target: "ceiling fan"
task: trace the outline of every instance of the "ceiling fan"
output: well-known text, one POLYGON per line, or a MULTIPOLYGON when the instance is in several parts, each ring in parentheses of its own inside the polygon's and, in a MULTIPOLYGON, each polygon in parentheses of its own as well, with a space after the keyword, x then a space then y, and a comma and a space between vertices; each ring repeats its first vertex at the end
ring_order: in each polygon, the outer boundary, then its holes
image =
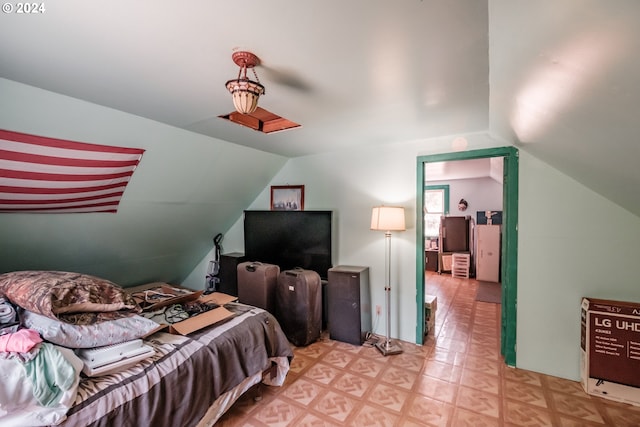
MULTIPOLYGON (((253 53, 246 51, 237 51, 232 54, 232 59, 239 68, 237 79, 228 80, 224 85, 231 94, 236 111, 223 115, 219 117, 264 133, 269 133, 296 128, 301 125, 270 112, 263 108, 258 107, 258 100, 265 92, 265 88, 260 82, 255 69, 260 63, 260 59, 253 53), (247 77, 247 69, 253 70, 255 81, 247 77)), ((272 74, 279 83, 283 83, 302 90, 307 90, 308 86, 290 73, 286 74, 276 72, 271 69, 272 74)))

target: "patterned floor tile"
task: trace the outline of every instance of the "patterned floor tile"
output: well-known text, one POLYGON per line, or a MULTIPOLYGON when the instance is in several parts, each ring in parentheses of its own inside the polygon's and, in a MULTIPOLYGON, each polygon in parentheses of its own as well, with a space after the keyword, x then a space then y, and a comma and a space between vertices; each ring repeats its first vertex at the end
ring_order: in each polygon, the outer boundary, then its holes
POLYGON ((358 346, 348 343, 337 341, 333 347, 334 350, 350 352, 351 353, 358 353, 362 350, 362 346, 358 346))
POLYGON ((483 323, 496 326, 498 325, 500 312, 495 308, 499 306, 496 304, 477 304, 475 308, 475 315, 476 323, 483 323))
POLYGON ((548 408, 543 389, 540 387, 529 385, 525 383, 510 381, 505 381, 504 394, 507 399, 515 400, 519 402, 537 406, 547 409, 548 408))
POLYGON ((280 399, 276 398, 254 414, 251 417, 271 427, 282 427, 293 426, 293 421, 303 412, 302 409, 280 399))
POLYGON ((461 386, 458 390, 458 396, 456 402, 456 406, 481 414, 496 418, 499 417, 500 413, 501 402, 498 396, 479 390, 461 386))
POLYGON ((544 382, 549 389, 567 394, 570 394, 582 397, 584 397, 585 393, 580 383, 575 381, 572 381, 556 377, 548 376, 544 377, 544 382))
POLYGON ((491 417, 483 415, 461 408, 456 408, 454 411, 451 425, 457 427, 498 427, 501 425, 498 418, 491 417))
POLYGON ((496 336, 492 336, 475 333, 470 337, 470 345, 475 345, 473 346, 482 345, 487 346, 495 348, 499 348, 500 344, 500 338, 496 336))
POLYGON ((589 397, 580 397, 573 395, 552 391, 551 394, 555 410, 565 415, 569 415, 575 418, 579 418, 588 421, 603 423, 603 420, 597 408, 589 397))
POLYGON ((616 427, 636 427, 640 426, 640 407, 632 407, 628 405, 619 405, 621 406, 613 405, 607 405, 605 410, 609 418, 616 427))
POLYGON ((481 314, 492 315, 496 316, 500 313, 499 304, 483 303, 481 304, 477 304, 476 307, 476 315, 481 314))
POLYGON ((381 378, 383 382, 408 390, 411 390, 419 375, 418 373, 410 371, 394 366, 389 366, 383 373, 381 378))
POLYGON ((317 342, 305 347, 297 347, 295 350, 296 355, 304 356, 310 358, 317 359, 323 355, 327 351, 327 347, 321 342, 317 342))
POLYGON ((501 382, 499 377, 495 375, 489 375, 468 369, 464 369, 461 377, 460 384, 465 386, 497 395, 500 393, 500 384, 501 382))
MULTIPOLYGON (((381 354, 381 352, 374 346, 363 346, 363 347, 359 353, 359 355, 376 360, 380 361, 384 361, 385 360, 385 356, 381 354)), ((379 340, 383 339, 383 337, 378 337, 379 340)))
POLYGON ((509 380, 526 383, 526 384, 539 386, 542 387, 541 376, 540 374, 529 371, 524 370, 515 368, 505 367, 502 371, 504 378, 509 380))
POLYGON ((338 427, 339 425, 327 420, 319 418, 319 417, 313 414, 307 414, 301 419, 296 421, 295 427, 338 427))
POLYGON ((442 338, 438 337, 436 341, 436 348, 442 348, 447 350, 452 351, 463 353, 467 352, 468 345, 467 341, 462 341, 449 338, 442 338))
POLYGON ((302 376, 319 382, 324 384, 328 384, 340 375, 342 371, 329 365, 326 365, 322 363, 317 363, 308 369, 302 376))
POLYGON ((416 392, 429 398, 442 401, 448 403, 454 403, 458 389, 457 385, 431 377, 422 376, 418 380, 415 390, 416 392))
POLYGON ((365 358, 358 358, 351 363, 348 367, 350 371, 372 378, 376 378, 385 367, 384 363, 380 361, 375 361, 365 358))
POLYGON ((304 406, 308 406, 318 395, 326 393, 328 389, 327 389, 307 380, 300 378, 288 387, 282 394, 284 396, 304 406))
POLYGON ((317 361, 313 359, 301 354, 297 354, 292 361, 290 367, 290 372, 299 373, 316 362, 317 361))
POLYGON ((473 326, 472 330, 474 334, 479 334, 489 336, 494 335, 498 327, 499 323, 497 319, 492 315, 488 318, 478 314, 477 313, 473 320, 473 326))
POLYGON ((315 410, 340 422, 344 422, 347 418, 358 405, 356 400, 334 392, 328 392, 317 401, 314 406, 315 410))
POLYGON ((389 358, 389 361, 392 365, 401 367, 404 369, 410 370, 416 372, 420 372, 425 362, 425 357, 412 354, 405 352, 389 358))
POLYGON ((356 397, 362 397, 367 391, 372 383, 372 380, 366 378, 358 375, 354 375, 350 373, 346 373, 337 379, 333 384, 333 388, 356 397))
POLYGON ((446 427, 453 412, 453 406, 444 403, 439 401, 420 396, 416 396, 411 401, 407 412, 408 416, 419 422, 429 423, 428 425, 439 427, 446 427))
POLYGON ((501 371, 501 362, 494 359, 488 359, 480 357, 473 355, 468 355, 465 360, 464 368, 468 369, 482 373, 492 375, 499 375, 501 371))
POLYGON ((473 309, 472 304, 469 303, 465 304, 454 304, 451 306, 451 310, 455 311, 456 315, 454 316, 459 317, 471 317, 473 313, 473 309))
POLYGON ((240 420, 222 419, 215 423, 215 427, 233 427, 237 426, 248 427, 264 427, 264 424, 262 422, 250 418, 246 419, 240 420))
POLYGON ((444 338, 453 340, 458 341, 467 342, 471 336, 469 328, 462 328, 458 327, 456 328, 447 328, 442 330, 438 335, 438 339, 444 338))
POLYGON ((505 421, 521 427, 553 427, 554 425, 553 418, 551 413, 552 412, 535 407, 508 401, 505 401, 505 421))
POLYGON ((342 368, 343 368, 347 365, 356 357, 352 354, 338 349, 333 349, 327 353, 322 358, 323 362, 342 368))
POLYGON ((374 386, 367 400, 372 403, 382 406, 396 412, 400 412, 409 397, 410 393, 384 384, 379 384, 374 386))
POLYGON ((393 426, 399 418, 399 416, 388 411, 386 411, 370 405, 364 405, 351 420, 350 425, 354 427, 382 427, 393 426))
POLYGON ((433 352, 429 355, 429 360, 433 360, 447 364, 457 366, 462 366, 464 363, 467 355, 464 353, 460 353, 440 348, 435 348, 433 352))
MULTIPOLYGON (((607 426, 607 424, 595 423, 590 422, 583 420, 562 415, 559 415, 560 427, 602 427, 607 426)), ((620 427, 624 427, 624 424, 610 424, 613 426, 620 427)), ((632 425, 636 426, 639 424, 634 424, 632 425)), ((631 425, 626 426, 630 427, 631 425)))
POLYGON ((402 342, 402 347, 405 354, 411 355, 423 358, 427 357, 430 351, 431 350, 422 345, 418 345, 414 343, 406 343, 402 342))
POLYGON ((438 329, 439 332, 446 328, 459 329, 470 331, 473 325, 471 316, 457 316, 455 317, 448 318, 441 325, 436 320, 436 327, 441 326, 438 329))
POLYGON ((537 427, 546 426, 569 427, 640 427, 640 408, 605 399, 588 396, 577 382, 505 366, 500 353, 500 304, 475 302, 477 282, 471 279, 458 279, 436 273, 427 277, 427 293, 438 297, 436 328, 429 333, 423 346, 402 342, 403 354, 385 357, 372 345, 358 346, 329 339, 325 332, 319 341, 306 347, 294 348, 295 356, 283 387, 255 387, 241 397, 217 423, 215 427, 269 427, 273 426, 344 427, 362 426, 399 427, 537 427), (253 397, 261 394, 262 399, 256 402, 253 397))
POLYGON ((469 346, 467 353, 478 357, 491 358, 497 360, 501 360, 500 350, 497 346, 481 344, 472 342, 469 346))

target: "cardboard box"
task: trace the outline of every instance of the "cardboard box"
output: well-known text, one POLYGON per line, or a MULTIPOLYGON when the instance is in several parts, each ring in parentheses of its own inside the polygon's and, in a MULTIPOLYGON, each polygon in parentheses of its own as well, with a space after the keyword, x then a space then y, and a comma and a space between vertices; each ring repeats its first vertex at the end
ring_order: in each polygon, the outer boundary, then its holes
POLYGON ((202 293, 202 291, 195 291, 176 285, 172 285, 165 283, 155 282, 139 286, 125 289, 141 307, 144 312, 151 312, 167 306, 197 299, 202 293))
POLYGON ((424 303, 425 311, 425 323, 424 334, 426 335, 430 332, 435 328, 435 321, 437 306, 437 297, 432 295, 425 295, 425 305, 424 303))
POLYGON ((238 299, 236 297, 221 293, 214 293, 207 295, 201 295, 197 300, 204 303, 211 302, 219 305, 219 307, 191 317, 185 320, 169 325, 169 332, 174 334, 187 335, 205 327, 211 325, 224 321, 234 316, 235 314, 225 308, 223 305, 238 299))
POLYGON ((179 322, 171 324, 167 323, 163 312, 151 318, 159 324, 159 328, 153 332, 166 329, 172 334, 186 335, 213 324, 221 322, 235 315, 223 306, 230 302, 237 301, 237 297, 222 293, 216 292, 207 295, 203 295, 203 291, 195 291, 175 285, 157 282, 125 289, 137 300, 145 300, 145 291, 160 292, 169 296, 153 302, 154 303, 144 305, 143 311, 151 313, 175 304, 182 304, 188 302, 195 301, 218 304, 220 307, 201 313, 179 322))
POLYGON ((589 394, 629 404, 640 406, 640 303, 625 302, 587 298, 583 298, 581 308, 581 380, 584 390, 589 394))

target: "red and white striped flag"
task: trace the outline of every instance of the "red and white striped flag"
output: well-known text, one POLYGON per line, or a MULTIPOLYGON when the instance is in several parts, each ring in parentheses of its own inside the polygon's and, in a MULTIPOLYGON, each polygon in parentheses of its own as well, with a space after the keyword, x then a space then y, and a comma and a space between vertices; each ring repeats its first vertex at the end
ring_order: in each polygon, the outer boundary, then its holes
POLYGON ((37 136, 0 129, 0 212, 32 212, 55 213, 104 212, 115 213, 126 186, 144 153, 143 149, 98 145, 37 136))

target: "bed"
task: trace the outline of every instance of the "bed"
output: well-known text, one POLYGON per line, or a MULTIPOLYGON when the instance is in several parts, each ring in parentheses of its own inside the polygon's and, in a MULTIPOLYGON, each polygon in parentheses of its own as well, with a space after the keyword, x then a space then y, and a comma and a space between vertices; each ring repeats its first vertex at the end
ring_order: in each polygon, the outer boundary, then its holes
MULTIPOLYGON (((71 386, 65 390, 56 406, 44 407, 34 403, 30 397, 32 384, 20 377, 19 361, 0 357, 0 425, 6 426, 50 425, 73 426, 153 426, 157 425, 210 426, 223 414, 240 395, 259 382, 276 386, 282 385, 289 368, 289 363, 293 355, 292 349, 275 318, 269 313, 261 309, 237 303, 229 303, 224 306, 234 314, 228 320, 202 329, 186 336, 171 334, 160 330, 144 339, 155 351, 154 355, 124 370, 97 377, 89 377, 79 373, 71 386)), ((52 344, 65 356, 78 372, 83 363, 70 348, 57 344, 52 344)), ((0 292, 3 292, 2 278, 0 274, 0 292)))

